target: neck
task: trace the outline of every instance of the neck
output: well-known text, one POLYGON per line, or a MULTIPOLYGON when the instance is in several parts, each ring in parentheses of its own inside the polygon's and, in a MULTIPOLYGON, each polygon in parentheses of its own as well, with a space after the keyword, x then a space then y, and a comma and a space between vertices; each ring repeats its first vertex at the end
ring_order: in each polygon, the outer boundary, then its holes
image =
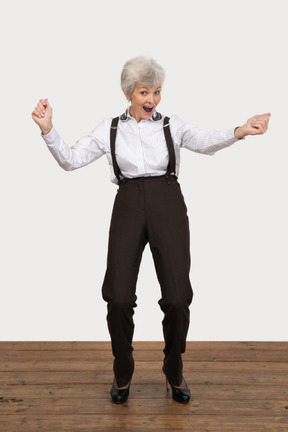
POLYGON ((137 122, 138 124, 141 120, 141 118, 137 118, 137 117, 134 113, 132 105, 129 110, 130 117, 131 115, 137 122))

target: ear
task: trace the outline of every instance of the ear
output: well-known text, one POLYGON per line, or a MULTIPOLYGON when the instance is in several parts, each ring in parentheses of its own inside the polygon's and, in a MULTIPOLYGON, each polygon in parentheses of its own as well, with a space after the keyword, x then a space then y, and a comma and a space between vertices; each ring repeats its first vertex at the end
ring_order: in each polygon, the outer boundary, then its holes
POLYGON ((130 101, 130 98, 126 92, 122 89, 123 92, 128 101, 130 101))

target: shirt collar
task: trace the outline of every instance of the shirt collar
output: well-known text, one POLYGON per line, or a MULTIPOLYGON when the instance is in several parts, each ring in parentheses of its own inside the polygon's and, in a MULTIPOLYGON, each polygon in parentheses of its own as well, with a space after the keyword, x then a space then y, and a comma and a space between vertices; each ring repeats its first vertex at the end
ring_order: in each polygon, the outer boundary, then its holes
MULTIPOLYGON (((130 118, 134 118, 129 114, 130 105, 120 117, 120 120, 122 121, 126 121, 130 118)), ((155 110, 151 118, 147 120, 155 121, 153 122, 158 121, 162 119, 162 117, 161 113, 160 113, 155 110)))

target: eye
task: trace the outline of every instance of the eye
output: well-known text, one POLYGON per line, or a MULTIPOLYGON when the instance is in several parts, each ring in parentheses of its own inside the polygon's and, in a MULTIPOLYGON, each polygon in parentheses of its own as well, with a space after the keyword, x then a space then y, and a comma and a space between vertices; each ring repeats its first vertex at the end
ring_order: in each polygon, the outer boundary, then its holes
POLYGON ((148 95, 147 94, 147 92, 145 91, 141 91, 141 94, 144 96, 148 95))
POLYGON ((160 90, 156 91, 155 90, 155 95, 159 95, 160 94, 160 90))

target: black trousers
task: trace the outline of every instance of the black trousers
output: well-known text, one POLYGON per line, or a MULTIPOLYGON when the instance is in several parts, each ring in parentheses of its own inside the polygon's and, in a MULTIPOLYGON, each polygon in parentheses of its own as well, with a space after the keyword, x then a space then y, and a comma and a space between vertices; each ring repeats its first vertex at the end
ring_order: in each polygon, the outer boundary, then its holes
POLYGON ((119 387, 125 386, 130 380, 134 371, 134 365, 132 341, 134 330, 133 313, 136 306, 136 284, 143 251, 148 241, 151 250, 159 283, 161 288, 161 297, 158 303, 164 314, 162 324, 165 343, 163 364, 165 373, 172 384, 179 386, 182 379, 183 363, 181 354, 185 352, 187 335, 190 315, 189 306, 192 301, 193 293, 189 278, 190 264, 190 244, 189 221, 186 205, 182 194, 180 184, 174 175, 155 177, 141 177, 127 180, 120 184, 115 199, 110 223, 107 263, 107 267, 102 288, 102 297, 107 303, 107 322, 110 335, 114 359, 113 368, 116 380, 119 387))

